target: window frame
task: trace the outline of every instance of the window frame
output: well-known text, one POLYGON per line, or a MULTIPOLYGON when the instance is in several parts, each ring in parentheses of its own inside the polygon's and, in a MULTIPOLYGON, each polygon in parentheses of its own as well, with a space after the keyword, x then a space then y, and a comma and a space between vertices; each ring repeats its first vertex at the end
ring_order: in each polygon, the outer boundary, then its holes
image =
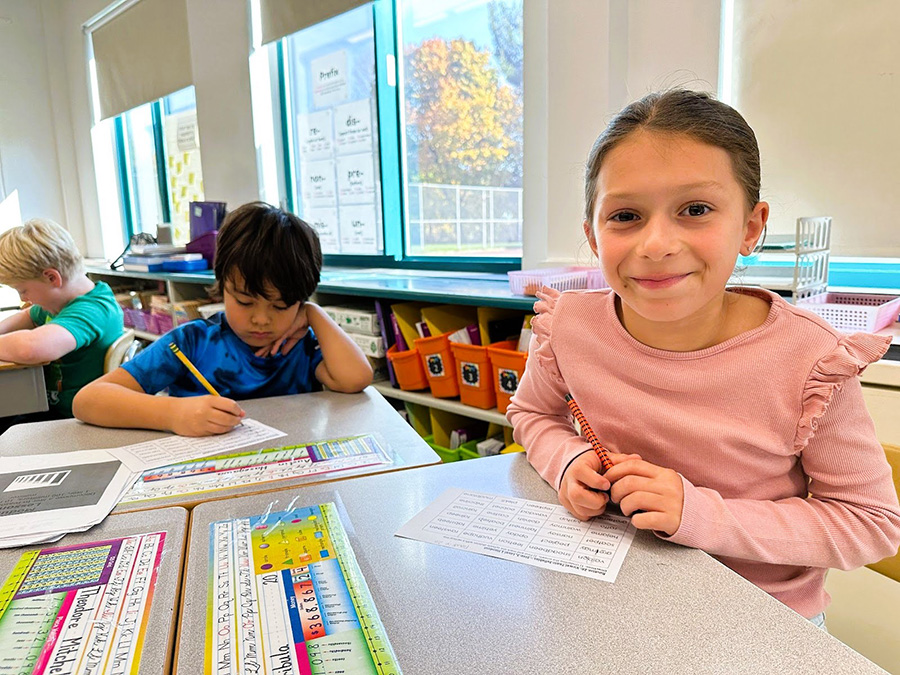
MULTIPOLYGON (((407 170, 403 93, 402 65, 398 56, 401 51, 400 9, 398 0, 372 0, 369 6, 372 11, 375 49, 375 71, 382 220, 384 251, 381 255, 327 254, 323 256, 324 264, 331 267, 363 267, 503 273, 521 268, 522 255, 514 257, 442 256, 410 255, 406 249, 406 230, 409 220, 406 210, 407 170)), ((286 58, 285 37, 275 42, 276 83, 270 82, 270 92, 273 98, 273 110, 280 119, 275 121, 275 127, 281 131, 281 151, 283 159, 284 207, 295 213, 296 160, 291 120, 288 64, 286 58)))

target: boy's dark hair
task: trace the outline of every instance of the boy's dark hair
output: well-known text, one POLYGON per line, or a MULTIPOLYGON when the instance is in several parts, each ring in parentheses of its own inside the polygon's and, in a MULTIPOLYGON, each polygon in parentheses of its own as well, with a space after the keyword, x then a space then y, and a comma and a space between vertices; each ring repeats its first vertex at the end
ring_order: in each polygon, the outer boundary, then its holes
POLYGON ((299 217, 263 202, 252 202, 241 206, 227 215, 218 233, 214 268, 219 292, 223 290, 225 282, 232 279, 236 270, 244 280, 242 290, 256 296, 267 297, 266 284, 276 289, 284 303, 290 306, 298 302, 305 302, 315 290, 319 282, 322 263, 321 247, 316 232, 299 217))
POLYGON ((596 194, 596 184, 603 159, 616 145, 637 130, 643 130, 687 136, 703 143, 721 148, 729 154, 736 179, 743 189, 747 206, 751 211, 760 200, 760 162, 758 145, 754 132, 742 116, 735 109, 705 93, 682 89, 673 89, 668 91, 652 93, 626 107, 618 113, 596 140, 588 158, 585 176, 585 218, 591 222, 596 194))

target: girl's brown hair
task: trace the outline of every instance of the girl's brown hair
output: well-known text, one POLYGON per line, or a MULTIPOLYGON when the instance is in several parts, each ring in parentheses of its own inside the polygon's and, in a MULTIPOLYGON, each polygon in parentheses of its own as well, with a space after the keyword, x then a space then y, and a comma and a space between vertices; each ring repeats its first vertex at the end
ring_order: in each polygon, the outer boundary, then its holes
POLYGON ((585 218, 591 222, 596 196, 596 185, 601 165, 606 155, 632 132, 639 130, 686 136, 709 145, 721 148, 729 154, 736 179, 744 191, 748 207, 751 211, 760 200, 760 164, 758 144, 754 132, 743 117, 736 110, 706 93, 682 89, 674 89, 663 92, 652 93, 626 107, 618 113, 596 140, 589 154, 585 174, 585 218))

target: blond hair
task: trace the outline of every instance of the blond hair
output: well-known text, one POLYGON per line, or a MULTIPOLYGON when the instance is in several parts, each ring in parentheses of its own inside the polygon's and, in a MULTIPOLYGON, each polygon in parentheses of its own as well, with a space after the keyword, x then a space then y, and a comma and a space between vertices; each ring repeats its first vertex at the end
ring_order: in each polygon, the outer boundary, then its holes
POLYGON ((60 274, 65 282, 83 271, 83 258, 71 236, 62 226, 48 219, 30 219, 21 226, 12 228, 0 235, 0 283, 7 285, 40 278, 45 269, 56 269, 60 274))

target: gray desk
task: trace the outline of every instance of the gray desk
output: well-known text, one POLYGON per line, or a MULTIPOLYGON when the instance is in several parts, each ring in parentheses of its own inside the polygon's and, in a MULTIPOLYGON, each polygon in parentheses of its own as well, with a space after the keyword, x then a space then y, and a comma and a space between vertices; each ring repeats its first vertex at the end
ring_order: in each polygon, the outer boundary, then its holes
POLYGON ((48 404, 42 365, 24 365, 0 361, 0 417, 48 411, 48 404))
POLYGON ((188 523, 188 511, 180 508, 167 508, 141 514, 127 514, 110 516, 102 523, 83 533, 71 534, 54 543, 0 551, 0 579, 5 580, 25 551, 60 547, 125 537, 131 535, 163 531, 166 537, 155 587, 150 607, 149 618, 139 666, 140 675, 151 675, 169 673, 172 660, 176 625, 175 613, 179 600, 184 549, 188 523))
POLYGON ((351 521, 343 523, 404 675, 438 675, 446 673, 636 674, 665 673, 854 674, 885 672, 700 551, 664 542, 644 531, 637 534, 616 582, 612 584, 393 536, 397 529, 450 486, 557 503, 554 491, 543 482, 521 454, 506 455, 200 505, 193 511, 180 626, 179 657, 174 671, 180 675, 202 674, 205 632, 210 522, 227 518, 261 514, 276 498, 282 508, 296 495, 303 506, 334 500, 351 521))
MULTIPOLYGON (((191 494, 122 504, 112 512, 117 513, 171 506, 190 507, 200 502, 284 488, 343 479, 353 476, 396 470, 439 463, 440 458, 374 388, 369 387, 359 394, 324 392, 242 401, 241 405, 250 417, 287 433, 287 435, 244 448, 240 451, 284 446, 351 435, 373 433, 395 461, 391 464, 371 466, 191 494)), ((0 437, 0 457, 114 447, 166 436, 163 432, 104 428, 85 424, 76 420, 61 420, 13 426, 0 437)))

